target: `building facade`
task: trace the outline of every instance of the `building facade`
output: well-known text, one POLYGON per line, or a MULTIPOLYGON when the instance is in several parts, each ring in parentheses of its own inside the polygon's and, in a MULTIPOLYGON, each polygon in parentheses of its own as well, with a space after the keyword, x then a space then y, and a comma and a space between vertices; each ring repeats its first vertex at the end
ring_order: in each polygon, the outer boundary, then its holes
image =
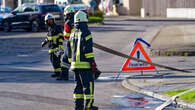
POLYGON ((195 8, 195 0, 143 0, 142 9, 142 16, 147 17, 179 17, 184 18, 188 16, 190 19, 193 16, 195 16, 194 10, 195 8))
MULTIPOLYGON (((195 18, 195 0, 119 0, 119 4, 116 8, 112 8, 115 9, 113 10, 119 13, 119 15, 142 16, 140 17, 170 17, 189 18, 195 18)), ((15 9, 15 8, 23 3, 54 3, 56 0, 0 0, 0 5, 3 6, 10 7, 11 9, 15 9)), ((82 0, 82 2, 88 5, 90 0, 82 0)), ((109 1, 113 1, 111 0, 99 0, 105 2, 105 6, 107 5, 109 1)), ((58 0, 59 1, 66 1, 64 0, 58 0)), ((65 0, 67 1, 71 1, 73 0, 65 0)), ((112 4, 113 6, 114 7, 114 4, 112 4)))

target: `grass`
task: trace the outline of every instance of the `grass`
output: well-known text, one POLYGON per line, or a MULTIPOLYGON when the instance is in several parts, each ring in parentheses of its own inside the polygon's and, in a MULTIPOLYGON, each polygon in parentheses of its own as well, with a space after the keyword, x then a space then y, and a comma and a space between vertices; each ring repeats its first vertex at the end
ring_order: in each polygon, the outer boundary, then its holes
POLYGON ((90 15, 88 19, 90 23, 102 23, 104 21, 103 17, 91 16, 90 15))
MULTIPOLYGON (((186 101, 193 102, 195 102, 195 91, 190 91, 192 92, 189 92, 179 97, 180 98, 186 101)), ((187 90, 190 90, 188 89, 177 89, 179 90, 167 91, 162 93, 165 94, 172 96, 176 95, 187 90)))

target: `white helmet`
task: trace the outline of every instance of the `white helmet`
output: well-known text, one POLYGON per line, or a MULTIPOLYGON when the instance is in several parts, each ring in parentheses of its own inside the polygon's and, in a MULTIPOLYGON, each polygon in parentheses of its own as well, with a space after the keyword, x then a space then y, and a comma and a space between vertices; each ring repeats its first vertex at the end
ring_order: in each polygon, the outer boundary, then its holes
POLYGON ((45 22, 47 22, 47 20, 51 19, 55 20, 54 16, 52 15, 54 14, 48 13, 45 17, 45 22))
POLYGON ((82 11, 78 11, 74 16, 74 23, 83 22, 88 22, 87 15, 86 13, 82 11))
POLYGON ((70 5, 69 5, 65 7, 64 11, 64 15, 66 15, 70 13, 74 13, 74 10, 72 6, 70 5))

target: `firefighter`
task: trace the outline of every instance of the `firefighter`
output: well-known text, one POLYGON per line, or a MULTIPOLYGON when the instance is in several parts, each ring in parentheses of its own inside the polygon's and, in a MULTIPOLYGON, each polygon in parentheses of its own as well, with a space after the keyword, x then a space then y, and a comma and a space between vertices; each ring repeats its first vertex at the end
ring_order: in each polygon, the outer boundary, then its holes
POLYGON ((64 30, 64 37, 67 39, 69 39, 71 32, 74 26, 74 10, 72 6, 70 5, 66 6, 66 8, 64 10, 65 19, 64 30))
POLYGON ((48 13, 45 17, 45 23, 47 24, 48 28, 47 36, 45 40, 42 42, 41 46, 43 47, 47 44, 48 44, 50 57, 50 60, 54 69, 54 74, 51 75, 51 77, 58 77, 60 75, 61 71, 61 57, 64 52, 64 48, 63 44, 64 40, 63 33, 60 25, 57 25, 55 22, 54 16, 52 14, 48 13))
POLYGON ((75 100, 75 110, 98 110, 98 107, 94 106, 93 107, 94 99, 94 80, 93 75, 92 68, 96 68, 95 59, 94 61, 93 45, 92 36, 90 31, 89 31, 87 23, 88 21, 86 13, 82 11, 78 11, 74 16, 75 30, 71 33, 69 41, 67 43, 68 55, 68 59, 71 63, 71 67, 70 68, 75 74, 75 79, 76 85, 74 90, 73 97, 75 100))
MULTIPOLYGON (((64 10, 65 19, 64 30, 64 36, 65 40, 68 40, 70 36, 72 29, 73 31, 74 23, 74 10, 72 6, 68 5, 64 10)), ((65 52, 63 57, 61 67, 62 65, 62 74, 60 75, 61 76, 56 79, 59 80, 63 80, 63 79, 67 80, 69 79, 68 75, 69 77, 69 73, 70 63, 68 61, 67 52, 65 52)), ((65 49, 66 51, 66 46, 65 49)))

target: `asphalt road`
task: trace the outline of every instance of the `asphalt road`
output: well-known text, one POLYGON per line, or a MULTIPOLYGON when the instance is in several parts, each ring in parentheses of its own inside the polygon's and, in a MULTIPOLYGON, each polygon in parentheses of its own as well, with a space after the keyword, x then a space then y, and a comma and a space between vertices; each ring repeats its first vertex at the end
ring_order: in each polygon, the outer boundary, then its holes
MULTIPOLYGON (((0 32, 0 92, 0 110, 69 110, 73 109, 73 105, 72 92, 74 87, 73 74, 72 72, 70 76, 72 80, 68 81, 57 81, 54 79, 50 78, 50 76, 52 69, 49 59, 46 47, 42 48, 40 46, 41 42, 44 38, 46 32, 34 33, 23 32, 23 30, 15 30, 9 33, 0 32)), ((152 37, 153 31, 163 25, 175 24, 194 23, 193 21, 132 21, 127 17, 119 17, 117 18, 105 18, 105 25, 90 25, 90 28, 93 34, 94 41, 103 45, 127 54, 129 54, 130 49, 133 42, 137 37, 143 37, 143 39, 147 39, 150 37, 152 37)), ((120 83, 121 79, 117 80, 113 79, 118 73, 104 73, 100 79, 95 83, 95 105, 99 106, 103 110, 107 110, 116 108, 117 110, 121 110, 124 108, 119 105, 115 103, 115 97, 127 95, 134 92, 122 88, 120 83)), ((122 65, 126 59, 115 56, 96 49, 94 49, 95 53, 96 61, 99 68, 103 71, 119 71, 122 65)), ((195 64, 193 61, 194 57, 152 57, 152 62, 173 66, 171 67, 186 68, 193 68, 195 64)), ((126 73, 122 75, 127 75, 140 74, 139 72, 137 73, 126 73)))

